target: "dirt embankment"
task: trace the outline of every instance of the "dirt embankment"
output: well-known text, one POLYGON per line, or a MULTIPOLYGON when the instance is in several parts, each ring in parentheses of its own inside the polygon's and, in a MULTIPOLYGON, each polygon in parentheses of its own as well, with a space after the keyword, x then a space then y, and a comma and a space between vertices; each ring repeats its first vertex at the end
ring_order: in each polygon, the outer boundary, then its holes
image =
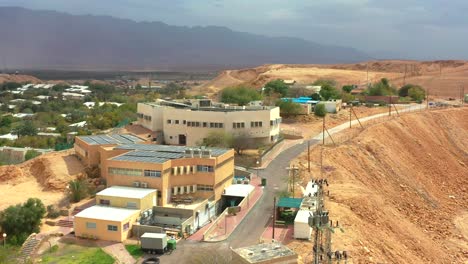
MULTIPOLYGON (((370 127, 350 142, 336 147, 325 147, 324 152, 324 163, 330 170, 323 175, 329 179, 330 196, 326 204, 334 221, 338 220, 345 232, 337 231, 333 238, 333 250, 347 250, 352 255, 352 263, 466 263, 468 256, 468 124, 468 108, 463 108, 406 115, 388 122, 370 127)), ((313 176, 319 178, 320 148, 316 147, 312 152, 313 176)), ((290 247, 300 249, 303 256, 310 254, 311 249, 294 240, 290 247)), ((297 161, 307 165, 307 155, 302 155, 297 161)))
POLYGON ((0 205, 0 211, 8 206, 23 202, 29 197, 40 198, 46 204, 54 204, 59 202, 64 196, 64 191, 69 181, 79 177, 83 176, 85 172, 84 168, 78 159, 73 154, 73 151, 56 152, 45 154, 31 160, 18 165, 0 166, 0 199, 2 202, 0 205))
POLYGON ((11 74, 0 74, 0 84, 6 82, 14 82, 23 83, 27 82, 32 83, 41 83, 41 80, 33 76, 28 75, 24 75, 18 74, 19 75, 11 74))

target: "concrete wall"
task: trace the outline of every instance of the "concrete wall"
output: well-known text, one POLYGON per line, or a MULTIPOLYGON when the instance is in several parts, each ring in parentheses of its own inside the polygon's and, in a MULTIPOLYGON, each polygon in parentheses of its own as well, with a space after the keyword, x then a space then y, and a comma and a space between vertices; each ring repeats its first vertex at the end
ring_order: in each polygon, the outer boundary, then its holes
POLYGON ((139 238, 145 233, 165 233, 162 227, 152 226, 136 224, 134 226, 133 224, 132 232, 133 236, 139 238))
POLYGON ((125 240, 130 237, 132 227, 136 220, 139 215, 139 212, 136 212, 135 214, 121 222, 115 221, 110 221, 79 217, 75 217, 74 221, 74 225, 75 235, 78 237, 93 237, 102 240, 114 241, 121 242, 125 240), (86 226, 86 222, 96 223, 96 229, 88 229, 86 226), (117 231, 107 231, 107 225, 114 225, 118 227, 117 231), (126 231, 122 227, 127 223, 129 223, 129 227, 126 231))

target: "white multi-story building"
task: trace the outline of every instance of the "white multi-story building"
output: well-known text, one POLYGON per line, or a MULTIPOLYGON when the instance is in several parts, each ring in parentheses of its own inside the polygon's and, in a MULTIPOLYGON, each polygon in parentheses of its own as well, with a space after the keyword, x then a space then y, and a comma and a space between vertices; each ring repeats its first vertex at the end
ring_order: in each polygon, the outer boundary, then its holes
POLYGON ((144 127, 153 131, 158 131, 163 138, 165 144, 194 146, 201 142, 212 132, 218 131, 228 133, 234 135, 241 135, 251 139, 257 144, 269 144, 277 141, 279 136, 281 119, 280 114, 279 107, 263 106, 230 106, 223 104, 214 105, 210 100, 199 100, 172 101, 158 100, 155 102, 138 104, 138 123, 144 127))

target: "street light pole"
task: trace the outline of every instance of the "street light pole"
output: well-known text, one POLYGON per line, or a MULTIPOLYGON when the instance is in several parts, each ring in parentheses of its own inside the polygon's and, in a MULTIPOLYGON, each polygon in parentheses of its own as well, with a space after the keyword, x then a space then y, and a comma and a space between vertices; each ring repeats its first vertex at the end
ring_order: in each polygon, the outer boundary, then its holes
POLYGON ((6 245, 6 240, 7 234, 5 233, 3 233, 4 247, 5 249, 6 245))
POLYGON ((259 176, 259 167, 260 163, 257 159, 256 163, 257 167, 256 166, 257 174, 257 178, 261 178, 259 176))

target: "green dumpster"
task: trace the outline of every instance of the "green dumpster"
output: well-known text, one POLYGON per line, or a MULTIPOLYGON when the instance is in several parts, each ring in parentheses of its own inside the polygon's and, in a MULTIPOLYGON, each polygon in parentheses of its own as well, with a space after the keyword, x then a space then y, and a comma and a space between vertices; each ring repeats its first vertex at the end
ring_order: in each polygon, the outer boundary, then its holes
POLYGON ((167 249, 170 250, 175 250, 176 248, 176 240, 171 239, 167 241, 167 249))
POLYGON ((262 178, 261 180, 261 184, 262 186, 266 186, 266 178, 262 178))

